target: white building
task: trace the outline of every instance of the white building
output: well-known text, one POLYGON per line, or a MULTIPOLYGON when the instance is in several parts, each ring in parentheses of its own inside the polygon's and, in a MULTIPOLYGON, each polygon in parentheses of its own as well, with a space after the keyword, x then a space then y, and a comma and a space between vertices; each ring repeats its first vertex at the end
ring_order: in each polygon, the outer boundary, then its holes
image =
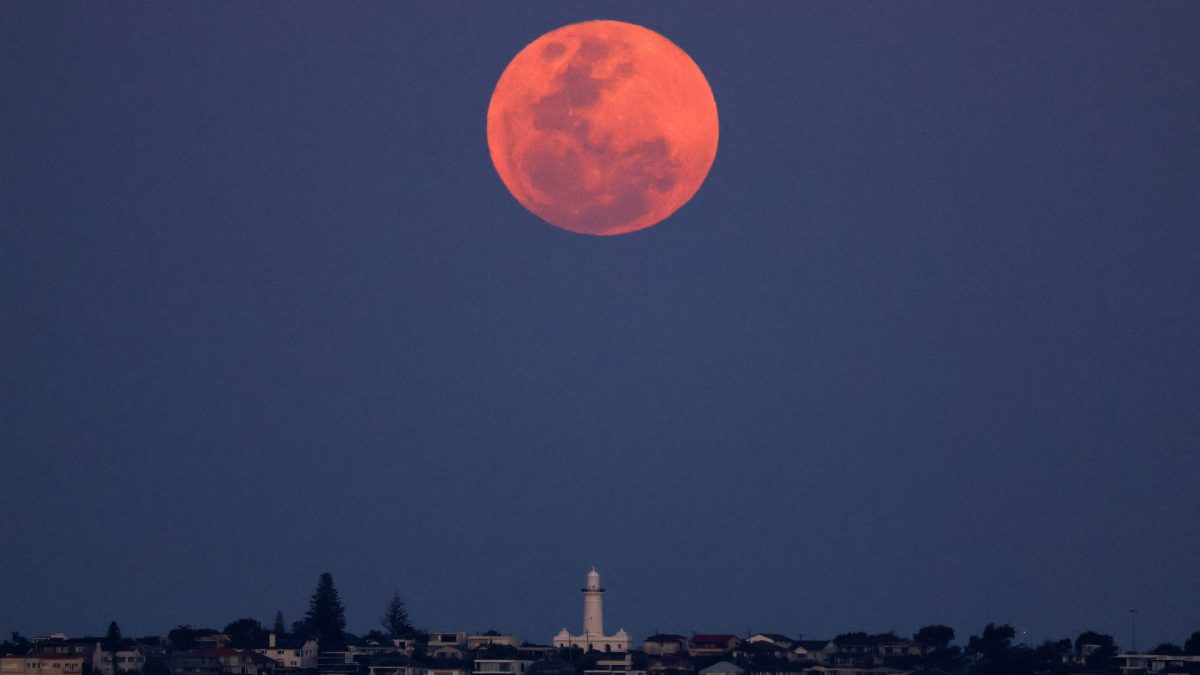
POLYGON ((519 638, 515 635, 481 634, 483 635, 471 635, 466 638, 467 649, 470 651, 480 650, 491 646, 504 646, 516 648, 519 643, 519 638))
POLYGON ((435 659, 441 658, 458 659, 464 659, 467 646, 467 634, 463 632, 450 632, 434 631, 429 633, 429 637, 426 647, 426 652, 429 657, 435 659))
MULTIPOLYGON (((1190 667, 1200 667, 1200 656, 1175 656, 1134 653, 1118 654, 1115 658, 1123 661, 1121 668, 1121 673, 1157 673, 1166 671, 1175 672, 1180 672, 1190 667)), ((1190 670, 1186 672, 1194 672, 1190 670)))
POLYGON ((142 672, 146 661, 145 654, 137 648, 129 649, 121 649, 115 652, 104 651, 98 644, 92 660, 93 669, 107 675, 113 675, 115 666, 118 672, 142 672))
POLYGON ((34 653, 21 656, 7 656, 0 658, 0 674, 5 675, 82 675, 84 663, 83 656, 73 655, 34 653))
POLYGON ((271 658, 283 668, 292 669, 316 669, 319 649, 317 640, 301 638, 279 638, 272 632, 268 637, 269 642, 267 648, 257 648, 252 651, 262 655, 271 658))
POLYGON ((474 662, 473 675, 523 675, 533 663, 531 660, 516 658, 502 658, 488 659, 476 658, 474 662))
POLYGON ((623 628, 610 636, 604 634, 603 623, 602 595, 605 590, 600 585, 600 576, 594 567, 587 575, 586 584, 582 591, 584 595, 584 616, 583 633, 579 635, 571 635, 565 627, 554 637, 553 643, 556 648, 568 647, 605 652, 626 652, 629 647, 629 636, 623 628))
POLYGON ((408 656, 398 654, 384 657, 376 661, 369 666, 369 675, 426 675, 426 670, 423 665, 408 656))

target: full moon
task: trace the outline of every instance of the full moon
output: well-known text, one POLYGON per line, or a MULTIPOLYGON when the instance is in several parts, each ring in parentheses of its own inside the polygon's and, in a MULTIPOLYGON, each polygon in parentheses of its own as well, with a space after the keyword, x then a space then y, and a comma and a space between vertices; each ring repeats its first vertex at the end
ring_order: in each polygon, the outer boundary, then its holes
POLYGON ((583 234, 616 235, 644 229, 664 220, 692 198, 706 177, 716 155, 719 131, 716 105, 708 82, 694 61, 674 43, 648 28, 618 21, 591 21, 563 26, 538 38, 513 57, 494 89, 487 115, 488 146, 494 166, 509 191, 527 209, 556 227, 583 234))

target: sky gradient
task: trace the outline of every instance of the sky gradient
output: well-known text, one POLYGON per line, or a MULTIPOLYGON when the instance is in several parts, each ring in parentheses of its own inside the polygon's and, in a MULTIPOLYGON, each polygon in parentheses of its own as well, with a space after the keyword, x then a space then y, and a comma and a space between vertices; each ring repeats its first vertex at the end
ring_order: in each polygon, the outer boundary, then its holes
POLYGON ((129 634, 302 614, 320 572, 332 571, 354 632, 373 628, 389 594, 399 589, 417 626, 438 630, 499 628, 538 643, 581 623, 580 583, 592 563, 605 575, 607 627, 633 633, 768 630, 817 638, 855 629, 909 633, 931 621, 951 624, 963 640, 989 622, 1010 622, 1038 641, 1098 629, 1128 648, 1128 608, 1139 608, 1139 646, 1184 639, 1200 626, 1200 226, 1200 5, 1191 2, 983 3, 101 3, 4 2, 0 6, 0 510, 0 631, 101 633, 112 618, 129 634), (484 121, 491 90, 510 58, 540 34, 570 22, 603 17, 657 30, 689 53, 712 84, 722 130, 715 165, 695 198, 667 220, 639 234, 606 238, 573 235, 540 222, 509 195, 489 162, 484 121))

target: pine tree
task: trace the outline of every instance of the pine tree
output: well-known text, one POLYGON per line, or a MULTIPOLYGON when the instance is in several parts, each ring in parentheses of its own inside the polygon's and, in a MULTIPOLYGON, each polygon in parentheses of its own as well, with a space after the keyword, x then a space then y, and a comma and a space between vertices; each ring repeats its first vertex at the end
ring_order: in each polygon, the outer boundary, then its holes
POLYGON ((406 637, 414 633, 403 601, 397 590, 386 605, 385 612, 381 618, 381 623, 388 636, 393 638, 406 637))
POLYGON ((330 573, 326 572, 320 575, 318 584, 311 598, 305 620, 308 627, 316 636, 322 650, 333 650, 341 646, 344 638, 345 619, 344 609, 330 573))
POLYGON ((107 630, 105 641, 106 647, 111 651, 115 651, 122 639, 122 635, 117 623, 112 620, 107 630))
POLYGON ((277 636, 283 636, 286 632, 286 626, 283 614, 280 609, 275 615, 273 631, 277 636))

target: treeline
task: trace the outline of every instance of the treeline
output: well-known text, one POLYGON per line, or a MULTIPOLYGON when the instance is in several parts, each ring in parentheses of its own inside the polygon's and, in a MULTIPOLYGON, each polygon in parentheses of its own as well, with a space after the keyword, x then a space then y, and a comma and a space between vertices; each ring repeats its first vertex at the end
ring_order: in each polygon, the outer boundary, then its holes
MULTIPOLYGON (((207 628, 195 628, 190 625, 179 625, 169 631, 166 636, 171 648, 177 651, 191 650, 205 637, 222 634, 229 638, 228 646, 238 649, 250 649, 262 646, 272 632, 278 637, 315 638, 325 651, 335 651, 364 640, 385 641, 395 638, 413 637, 422 633, 411 624, 404 601, 397 590, 384 603, 379 627, 360 636, 346 632, 345 609, 331 574, 327 572, 320 575, 317 585, 310 598, 307 612, 302 619, 286 624, 282 611, 277 611, 272 626, 268 628, 255 618, 240 618, 226 624, 223 629, 207 628)), ((0 643, 0 654, 25 654, 33 649, 32 642, 17 632, 12 632, 9 639, 0 643)), ((122 635, 117 623, 113 620, 104 639, 97 639, 107 650, 127 641, 122 635)))
MULTIPOLYGON (((1048 640, 1039 645, 1015 644, 1016 630, 1009 624, 988 624, 978 634, 972 635, 961 645, 955 644, 955 629, 945 625, 926 625, 907 640, 893 633, 871 634, 863 632, 842 633, 829 641, 840 651, 858 646, 907 643, 921 648, 884 657, 886 666, 914 672, 966 673, 970 675, 1066 674, 1087 671, 1117 671, 1119 650, 1112 636, 1088 630, 1073 639, 1048 640)), ((270 629, 254 618, 242 618, 229 622, 221 630, 180 625, 170 630, 165 638, 172 651, 189 651, 211 636, 225 635, 229 647, 246 650, 263 647, 272 633, 279 639, 315 639, 323 652, 340 651, 351 645, 386 644, 397 638, 414 638, 420 651, 429 637, 411 623, 404 601, 396 591, 383 603, 378 627, 358 636, 347 632, 344 606, 330 573, 322 573, 311 596, 304 617, 288 625, 281 611, 277 611, 270 629)), ((1166 656, 1200 656, 1200 631, 1193 632, 1181 645, 1163 642, 1147 653, 1166 656)), ((784 660, 759 654, 737 659, 752 672, 787 672, 795 669, 784 660)), ((32 643, 15 631, 0 646, 0 654, 25 654, 35 650, 32 643)), ((104 638, 95 639, 111 652, 133 642, 123 637, 116 621, 111 622, 104 638)), ((1200 673, 1200 664, 1188 664, 1183 671, 1200 673)), ((577 655, 563 653, 573 663, 580 663, 577 655)))
MULTIPOLYGON (((887 666, 923 672, 968 673, 972 675, 1021 675, 1037 673, 1067 674, 1088 671, 1117 671, 1120 665, 1117 657, 1119 650, 1112 636, 1088 630, 1074 639, 1048 640, 1039 645, 1013 644, 1017 633, 1011 625, 987 624, 979 634, 970 636, 964 646, 954 645, 955 633, 953 628, 943 625, 932 625, 921 628, 912 638, 912 642, 930 648, 920 656, 905 655, 887 659, 887 666)), ((1200 631, 1196 631, 1180 646, 1174 643, 1163 643, 1146 653, 1167 656, 1200 656, 1200 631)), ((903 641, 896 633, 873 634, 859 632, 839 634, 832 642, 839 645, 857 643, 885 644, 903 641)), ((1200 664, 1185 666, 1182 672, 1200 673, 1200 664)))

